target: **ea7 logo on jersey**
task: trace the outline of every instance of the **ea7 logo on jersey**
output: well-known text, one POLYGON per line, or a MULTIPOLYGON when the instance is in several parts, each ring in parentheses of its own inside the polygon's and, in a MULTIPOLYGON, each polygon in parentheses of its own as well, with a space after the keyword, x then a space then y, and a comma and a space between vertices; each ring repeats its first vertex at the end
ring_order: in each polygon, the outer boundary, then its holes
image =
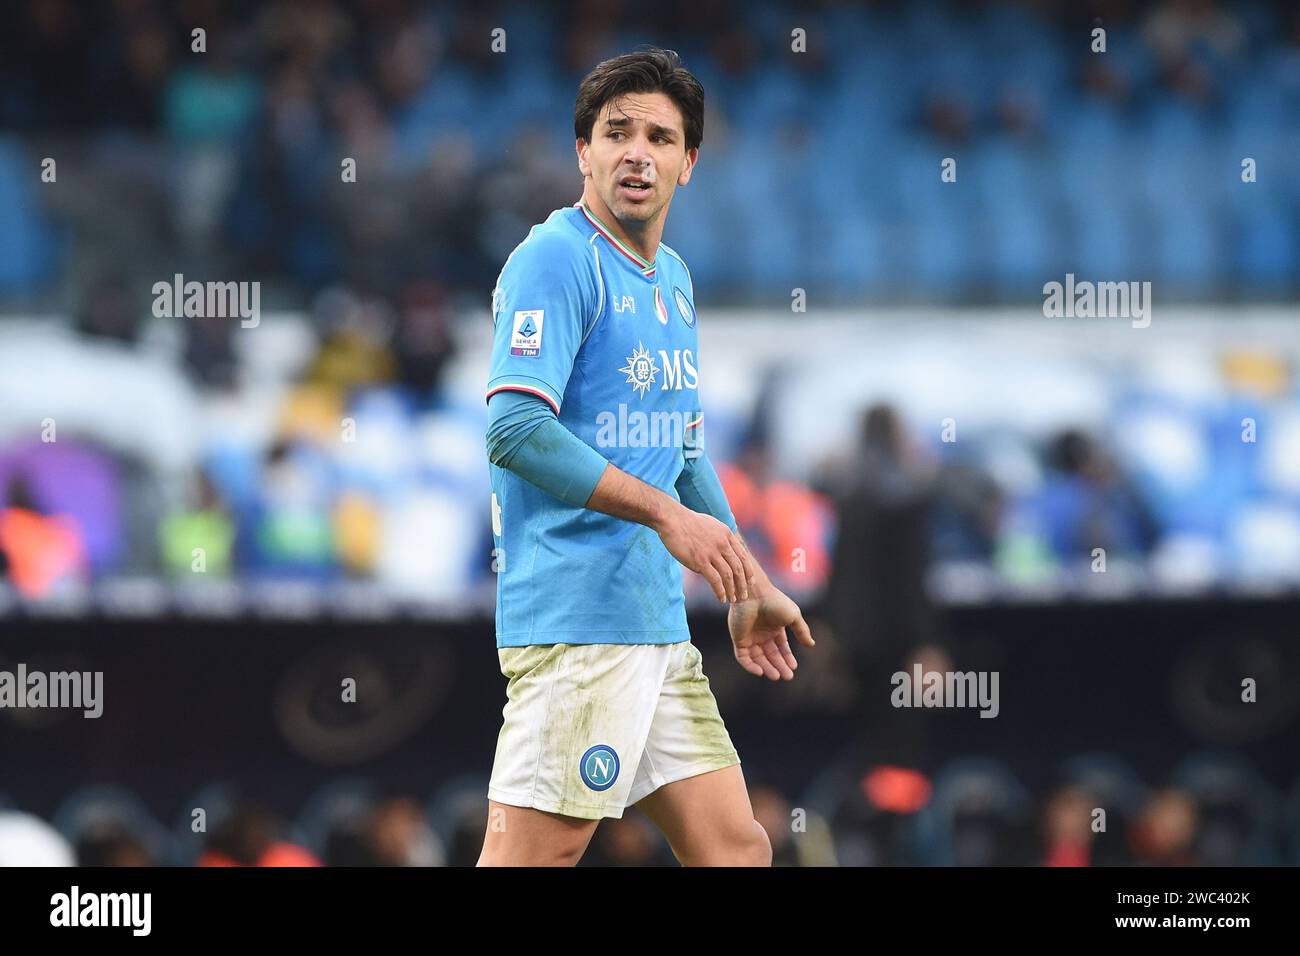
POLYGON ((544 314, 544 310, 515 311, 510 351, 510 355, 535 357, 540 355, 544 314))

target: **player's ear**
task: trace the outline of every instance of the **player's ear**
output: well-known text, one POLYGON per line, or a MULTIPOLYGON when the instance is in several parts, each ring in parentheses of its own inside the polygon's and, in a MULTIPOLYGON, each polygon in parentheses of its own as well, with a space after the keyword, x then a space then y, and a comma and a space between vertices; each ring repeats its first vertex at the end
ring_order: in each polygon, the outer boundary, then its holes
POLYGON ((589 144, 584 140, 580 138, 576 140, 575 146, 578 162, 578 167, 584 178, 591 174, 590 166, 587 160, 587 153, 589 149, 589 144))
POLYGON ((677 186, 685 186, 689 182, 694 167, 698 159, 699 150, 697 146, 687 151, 685 158, 685 163, 677 181, 677 186))

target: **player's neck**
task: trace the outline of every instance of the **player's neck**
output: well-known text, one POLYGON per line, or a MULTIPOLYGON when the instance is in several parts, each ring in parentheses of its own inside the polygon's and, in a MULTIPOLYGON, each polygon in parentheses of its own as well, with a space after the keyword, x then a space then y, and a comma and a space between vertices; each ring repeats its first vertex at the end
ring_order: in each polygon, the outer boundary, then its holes
POLYGON ((585 189, 581 201, 587 211, 604 229, 644 260, 647 265, 653 265, 663 232, 664 215, 656 216, 654 220, 640 225, 638 229, 630 230, 614 216, 612 212, 594 191, 585 189))

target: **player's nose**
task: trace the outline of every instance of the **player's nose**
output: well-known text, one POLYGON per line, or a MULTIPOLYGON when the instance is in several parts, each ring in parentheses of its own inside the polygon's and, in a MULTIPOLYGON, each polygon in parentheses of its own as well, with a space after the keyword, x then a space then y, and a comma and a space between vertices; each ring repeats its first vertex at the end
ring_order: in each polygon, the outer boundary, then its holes
POLYGON ((651 161, 648 141, 637 138, 630 142, 624 157, 624 162, 639 167, 647 167, 651 161))

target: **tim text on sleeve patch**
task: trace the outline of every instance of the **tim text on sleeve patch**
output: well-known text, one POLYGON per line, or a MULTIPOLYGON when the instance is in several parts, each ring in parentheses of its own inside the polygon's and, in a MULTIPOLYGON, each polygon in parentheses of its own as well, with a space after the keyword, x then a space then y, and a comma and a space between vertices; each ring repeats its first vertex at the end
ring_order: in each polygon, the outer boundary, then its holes
POLYGON ((515 311, 510 351, 511 355, 535 357, 540 355, 544 314, 544 310, 515 311))

